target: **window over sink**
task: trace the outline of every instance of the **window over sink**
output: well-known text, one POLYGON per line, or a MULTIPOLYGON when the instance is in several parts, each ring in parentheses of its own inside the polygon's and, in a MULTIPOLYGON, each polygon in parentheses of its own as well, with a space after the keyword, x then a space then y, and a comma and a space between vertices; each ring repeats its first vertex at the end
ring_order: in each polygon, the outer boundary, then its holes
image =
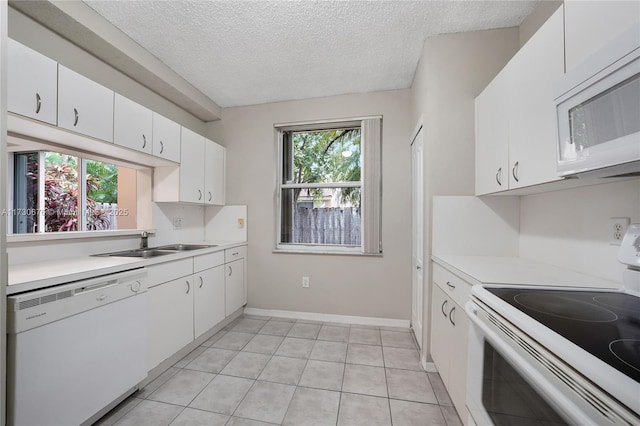
POLYGON ((381 117, 322 122, 276 125, 278 152, 278 188, 276 196, 277 240, 275 249, 283 251, 380 254, 381 142, 381 117))
POLYGON ((100 231, 130 229, 136 229, 137 195, 136 170, 107 160, 90 158, 89 155, 70 152, 60 152, 49 149, 19 150, 9 153, 9 161, 8 210, 4 213, 7 217, 9 234, 35 234, 82 231, 100 231))

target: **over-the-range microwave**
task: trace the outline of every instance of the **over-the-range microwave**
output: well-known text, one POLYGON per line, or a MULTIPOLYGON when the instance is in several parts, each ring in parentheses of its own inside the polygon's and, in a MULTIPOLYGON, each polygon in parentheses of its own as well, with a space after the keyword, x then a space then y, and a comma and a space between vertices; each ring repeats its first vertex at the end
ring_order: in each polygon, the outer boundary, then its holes
POLYGON ((557 170, 559 176, 596 177, 607 177, 631 175, 640 175, 640 23, 632 27, 579 65, 569 70, 558 83, 556 102, 558 129, 558 157, 557 170))

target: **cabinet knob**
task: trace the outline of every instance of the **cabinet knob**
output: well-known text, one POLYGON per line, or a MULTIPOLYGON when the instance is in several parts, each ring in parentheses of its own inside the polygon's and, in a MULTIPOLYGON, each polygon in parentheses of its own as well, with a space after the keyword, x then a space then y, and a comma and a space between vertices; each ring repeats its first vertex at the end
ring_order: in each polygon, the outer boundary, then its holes
POLYGON ((74 110, 74 122, 73 126, 75 127, 78 123, 79 119, 79 114, 77 109, 75 107, 74 110))
POLYGON ((164 146, 162 141, 160 141, 160 147, 161 145, 160 154, 164 153, 163 152, 164 146))
POLYGON ((40 93, 36 93, 36 108, 35 113, 38 114, 41 108, 41 98, 39 94, 40 93))
POLYGON ((146 146, 146 137, 143 133, 142 137, 143 139, 143 143, 142 148, 144 149, 146 146))
POLYGON ((519 165, 519 161, 516 161, 512 169, 512 174, 516 182, 519 182, 518 171, 519 165))
POLYGON ((496 175, 496 180, 499 186, 503 185, 502 184, 501 179, 502 168, 500 167, 497 172, 496 175))

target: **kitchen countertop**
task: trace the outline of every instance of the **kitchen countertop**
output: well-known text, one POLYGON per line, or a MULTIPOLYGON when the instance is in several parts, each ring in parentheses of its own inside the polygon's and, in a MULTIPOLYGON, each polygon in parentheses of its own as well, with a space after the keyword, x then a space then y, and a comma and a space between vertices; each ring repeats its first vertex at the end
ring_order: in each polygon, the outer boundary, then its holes
POLYGON ((108 257, 85 256, 60 260, 21 264, 9 266, 7 294, 8 295, 34 290, 71 282, 148 266, 215 252, 247 244, 247 241, 200 241, 189 243, 198 244, 215 245, 217 246, 197 250, 185 251, 158 257, 148 258, 108 257))
POLYGON ((517 257, 466 256, 448 255, 433 255, 431 260, 472 284, 539 285, 574 287, 602 288, 621 289, 621 284, 559 267, 517 257))

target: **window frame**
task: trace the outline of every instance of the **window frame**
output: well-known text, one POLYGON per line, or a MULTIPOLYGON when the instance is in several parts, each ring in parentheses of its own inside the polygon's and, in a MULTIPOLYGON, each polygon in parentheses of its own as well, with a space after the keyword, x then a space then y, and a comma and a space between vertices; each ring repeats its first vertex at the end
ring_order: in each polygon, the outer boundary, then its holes
MULTIPOLYGON (((282 233, 282 191, 286 189, 329 188, 351 187, 360 188, 362 199, 365 197, 365 163, 364 159, 365 150, 364 136, 361 132, 361 150, 363 158, 361 165, 361 180, 351 182, 309 183, 289 183, 283 182, 284 150, 284 132, 307 132, 339 129, 360 128, 363 132, 365 120, 378 119, 382 123, 382 115, 340 119, 320 120, 301 122, 279 123, 274 124, 275 153, 276 157, 274 207, 275 214, 274 241, 274 253, 298 253, 376 256, 382 256, 382 244, 380 240, 378 253, 366 253, 365 248, 368 224, 367 217, 364 213, 365 203, 361 199, 361 244, 357 246, 322 244, 282 243, 281 239, 282 233)), ((379 173, 381 178, 382 161, 380 155, 379 162, 379 173)), ((378 206, 380 205, 382 194, 380 190, 378 206)))
MULTIPOLYGON (((6 155, 8 167, 7 192, 7 213, 5 218, 7 226, 7 242, 11 243, 44 240, 95 238, 130 235, 136 235, 145 230, 153 235, 156 231, 151 222, 151 206, 142 213, 136 212, 136 229, 85 230, 86 218, 79 217, 79 229, 75 231, 59 231, 45 232, 39 223, 44 223, 44 215, 38 214, 38 232, 26 233, 13 233, 13 210, 15 205, 14 188, 15 171, 13 165, 13 156, 20 153, 31 152, 38 152, 40 164, 39 171, 39 182, 44 182, 44 152, 53 152, 78 157, 78 181, 83 182, 86 176, 86 167, 84 163, 88 160, 108 163, 135 170, 139 180, 143 171, 144 174, 153 172, 151 167, 125 161, 98 154, 69 148, 36 140, 16 136, 9 134, 9 138, 12 143, 6 155)), ((86 208, 86 186, 81 183, 79 187, 80 193, 78 206, 80 217, 86 208)), ((39 191, 38 198, 38 208, 44 205, 44 191, 39 191)), ((140 207, 141 195, 137 194, 138 210, 140 207)), ((137 183, 138 191, 141 183, 137 183)))

